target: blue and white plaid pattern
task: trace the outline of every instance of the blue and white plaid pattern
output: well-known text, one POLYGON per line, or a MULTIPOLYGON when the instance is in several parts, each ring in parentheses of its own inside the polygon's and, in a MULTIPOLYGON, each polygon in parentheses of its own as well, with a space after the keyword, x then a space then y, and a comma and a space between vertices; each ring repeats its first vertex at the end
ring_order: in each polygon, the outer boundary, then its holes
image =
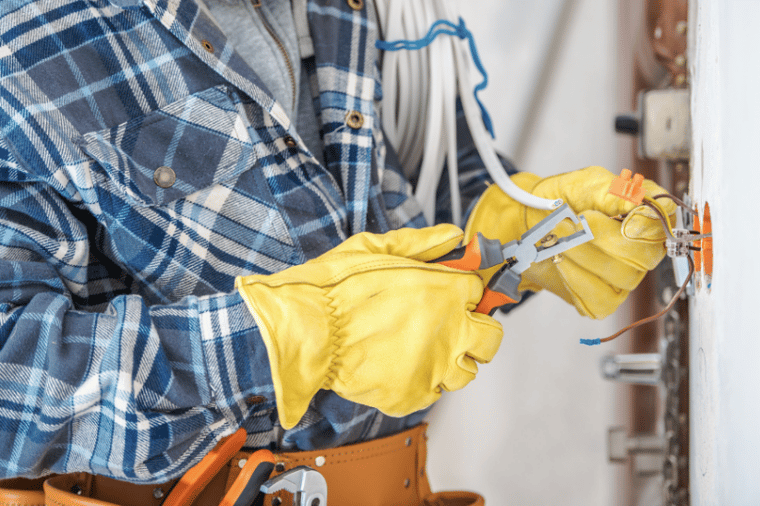
MULTIPOLYGON (((0 477, 27 476, 83 471, 139 482, 162 482, 182 474, 222 438, 242 426, 249 431, 249 446, 304 450, 346 444, 395 432, 420 422, 424 412, 396 420, 322 390, 315 398, 299 426, 286 432, 278 425, 267 355, 255 323, 232 286, 238 274, 276 272, 323 253, 354 233, 425 224, 390 148, 384 144, 378 116, 377 26, 371 8, 355 11, 342 0, 310 1, 309 18, 316 54, 307 64, 318 87, 314 97, 322 127, 325 167, 307 150, 282 108, 193 0, 149 0, 117 3, 104 0, 3 0, 0 4, 0 477), (161 166, 170 168, 176 180, 172 186, 156 184, 153 173, 161 166), (348 127, 345 116, 355 110, 365 118, 361 128, 348 127)), ((469 202, 482 191, 486 179, 476 159, 462 170, 469 202)))

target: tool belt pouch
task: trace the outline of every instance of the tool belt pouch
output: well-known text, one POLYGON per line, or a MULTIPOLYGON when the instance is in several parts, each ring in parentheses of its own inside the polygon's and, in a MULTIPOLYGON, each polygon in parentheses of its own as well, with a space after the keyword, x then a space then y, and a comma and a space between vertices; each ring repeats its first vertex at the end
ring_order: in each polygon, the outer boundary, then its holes
MULTIPOLYGON (((453 492, 431 493, 425 469, 426 457, 426 423, 392 436, 347 446, 318 451, 275 453, 276 463, 272 478, 298 466, 306 465, 320 472, 327 482, 328 506, 395 506, 400 504, 411 506, 482 506, 486 503, 480 495, 470 492, 453 492)), ((16 479, 0 481, 0 506, 160 506, 178 480, 158 485, 139 485, 84 473, 75 473, 34 480, 16 479)), ((252 453, 241 450, 213 477, 191 506, 218 506, 225 492, 229 488, 252 453)), ((293 504, 293 496, 285 491, 265 498, 263 505, 280 504, 287 506, 293 504)))

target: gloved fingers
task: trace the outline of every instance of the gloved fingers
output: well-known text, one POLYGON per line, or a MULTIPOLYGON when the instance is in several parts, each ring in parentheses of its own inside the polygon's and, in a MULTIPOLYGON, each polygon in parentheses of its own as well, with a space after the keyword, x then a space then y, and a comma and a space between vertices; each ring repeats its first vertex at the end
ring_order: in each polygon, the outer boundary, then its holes
MULTIPOLYGON (((665 225, 654 210, 643 205, 636 208, 628 214, 622 223, 621 228, 622 234, 628 239, 637 241, 663 243, 666 238, 665 225)), ((675 221, 675 217, 672 213, 667 217, 670 221, 672 226, 675 221)), ((662 204, 662 198, 658 203, 662 204)))
POLYGON ((495 319, 491 316, 479 313, 469 312, 465 315, 467 319, 465 323, 466 328, 462 333, 464 337, 460 341, 460 347, 464 350, 460 355, 481 363, 487 363, 492 360, 499 348, 504 333, 502 325, 495 319))
MULTIPOLYGON (((535 263, 522 274, 522 281, 519 286, 519 290, 528 290, 537 291, 545 289, 553 293, 561 298, 569 304, 577 306, 577 301, 574 295, 567 287, 559 274, 557 267, 550 258, 541 262, 535 263)), ((583 316, 591 316, 588 312, 584 313, 579 310, 583 316)))
MULTIPOLYGON (((248 284, 265 283, 271 286, 281 286, 286 284, 309 285, 323 287, 349 283, 354 286, 351 279, 359 275, 366 275, 373 272, 379 273, 380 284, 372 289, 403 281, 410 276, 433 276, 442 274, 468 277, 479 286, 482 294, 483 282, 476 272, 458 270, 436 263, 430 263, 406 257, 383 254, 346 252, 333 249, 323 255, 304 264, 291 267, 277 274, 276 278, 272 279, 264 275, 250 275, 236 279, 236 287, 240 289, 248 284)), ((430 249, 433 255, 437 254, 436 250, 430 249)))
POLYGON ((610 255, 592 243, 586 243, 563 253, 564 260, 570 260, 580 268, 586 270, 589 277, 596 277, 615 288, 627 290, 632 290, 641 282, 647 271, 637 265, 632 265, 618 257, 610 255))
POLYGON ((341 253, 375 253, 403 257, 426 262, 441 257, 462 243, 463 233, 461 229, 452 224, 441 224, 433 227, 428 227, 420 229, 404 228, 391 231, 384 234, 376 234, 365 232, 354 235, 335 248, 327 252, 326 255, 341 253))
POLYGON ((572 299, 573 304, 581 315, 588 316, 595 319, 602 319, 613 313, 627 297, 630 291, 614 287, 575 263, 570 259, 566 258, 558 264, 552 264, 557 268, 566 290, 572 299))
MULTIPOLYGON (((598 166, 590 166, 582 169, 548 177, 538 182, 531 192, 537 196, 554 199, 561 198, 568 203, 576 214, 589 210, 597 210, 609 216, 614 216, 627 213, 636 205, 608 192, 612 182, 617 176, 606 169, 598 166)), ((650 180, 644 179, 642 186, 650 197, 656 195, 666 193, 663 188, 650 180)), ((670 215, 675 211, 675 205, 668 199, 658 200, 670 215)), ((529 221, 528 226, 534 225, 529 221)))
MULTIPOLYGON (((576 262, 581 263, 580 257, 586 253, 592 258, 596 258, 595 251, 601 251, 634 269, 645 271, 650 270, 660 263, 665 254, 664 235, 660 222, 654 223, 648 218, 642 217, 634 222, 638 236, 653 238, 661 233, 661 240, 645 239, 630 239, 624 232, 625 224, 609 217, 598 211, 587 211, 582 214, 586 219, 594 235, 594 239, 588 243, 583 244, 566 252, 566 256, 574 258, 576 262), (646 224, 643 220, 649 220, 646 224), (656 231, 659 224, 659 232, 656 231)), ((584 265, 589 264, 588 260, 584 265)), ((615 271, 610 272, 616 275, 615 271)))
POLYGON ((467 312, 458 346, 461 351, 457 352, 455 347, 452 353, 447 369, 441 381, 440 386, 444 391, 454 391, 462 388, 475 378, 478 371, 478 363, 487 363, 492 360, 499 348, 503 335, 503 327, 497 320, 485 314, 467 312))
POLYGON ((566 257, 557 265, 550 260, 546 260, 535 264, 523 273, 523 282, 520 289, 537 286, 553 293, 575 307, 579 314, 593 318, 600 319, 612 314, 628 295, 629 291, 617 288, 608 284, 603 280, 577 265, 572 259, 566 257))
POLYGON ((477 362, 470 357, 462 354, 449 369, 445 375, 439 386, 442 390, 450 392, 463 388, 475 378, 478 370, 477 362))

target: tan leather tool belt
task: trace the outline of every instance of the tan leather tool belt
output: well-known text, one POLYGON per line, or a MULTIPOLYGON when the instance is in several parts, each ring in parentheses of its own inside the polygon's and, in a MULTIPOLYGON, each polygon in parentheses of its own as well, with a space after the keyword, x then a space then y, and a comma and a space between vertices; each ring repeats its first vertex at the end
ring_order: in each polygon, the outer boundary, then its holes
MULTIPOLYGON (((275 453, 275 468, 272 478, 296 467, 305 465, 319 471, 326 479, 328 492, 327 506, 484 506, 482 496, 468 492, 443 492, 432 495, 425 470, 426 456, 426 425, 423 424, 399 434, 353 445, 323 450, 305 452, 275 453)), ((16 479, 0 481, 0 506, 160 506, 178 480, 160 485, 138 485, 84 473, 76 473, 35 480, 16 479)), ((232 484, 251 453, 243 451, 236 453, 221 469, 193 502, 191 506, 218 506, 226 491, 232 484)), ((274 495, 265 497, 264 506, 290 506, 293 502, 292 494, 278 492, 274 495)))

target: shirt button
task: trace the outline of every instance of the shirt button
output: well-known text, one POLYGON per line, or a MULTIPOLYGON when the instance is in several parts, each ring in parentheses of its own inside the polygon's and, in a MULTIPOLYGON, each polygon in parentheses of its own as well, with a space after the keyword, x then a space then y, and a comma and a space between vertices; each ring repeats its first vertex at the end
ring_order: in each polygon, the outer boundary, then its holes
POLYGON ((156 185, 162 188, 168 188, 172 187, 176 180, 176 175, 174 171, 170 168, 166 166, 160 166, 155 170, 154 175, 154 181, 156 185))
POLYGON ((360 10, 362 9, 364 4, 363 0, 347 0, 348 5, 354 10, 360 10))
POLYGON ((297 143, 293 137, 288 135, 284 139, 285 144, 288 148, 292 148, 296 147, 297 143))
POLYGON ((362 127, 364 120, 363 115, 358 111, 350 111, 346 116, 346 123, 350 128, 354 129, 358 129, 362 127))

